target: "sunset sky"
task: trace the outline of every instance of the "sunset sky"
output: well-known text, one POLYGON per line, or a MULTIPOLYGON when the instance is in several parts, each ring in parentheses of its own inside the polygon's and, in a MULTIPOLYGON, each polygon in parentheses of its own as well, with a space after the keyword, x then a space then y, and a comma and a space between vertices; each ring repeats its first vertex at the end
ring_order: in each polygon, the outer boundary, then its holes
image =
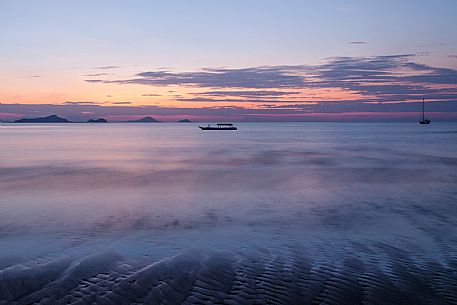
POLYGON ((457 0, 357 1, 353 0, 293 1, 241 0, 221 1, 207 0, 183 1, 110 0, 50 1, 0 0, 0 119, 4 121, 55 114, 74 120, 103 117, 115 122, 149 115, 167 122, 187 118, 197 121, 314 121, 417 120, 421 101, 425 98, 429 117, 433 120, 457 120, 457 0))

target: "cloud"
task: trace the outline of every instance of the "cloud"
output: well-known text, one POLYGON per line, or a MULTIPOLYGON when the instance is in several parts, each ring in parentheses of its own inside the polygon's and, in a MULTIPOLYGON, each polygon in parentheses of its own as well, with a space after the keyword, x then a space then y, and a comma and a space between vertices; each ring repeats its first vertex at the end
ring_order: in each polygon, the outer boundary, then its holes
POLYGON ((40 75, 32 75, 28 76, 28 78, 39 78, 43 76, 40 75))
POLYGON ((101 66, 91 68, 93 69, 99 69, 103 70, 114 69, 121 68, 118 66, 112 65, 109 65, 105 66, 101 66))
POLYGON ((178 85, 217 88, 248 88, 252 89, 273 88, 305 88, 313 84, 306 80, 318 77, 326 77, 327 81, 332 77, 342 78, 346 76, 350 80, 368 81, 376 77, 381 81, 401 80, 395 70, 415 70, 418 75, 422 72, 432 72, 441 77, 443 73, 455 75, 456 70, 441 68, 437 68, 409 61, 415 54, 403 54, 399 55, 364 57, 337 57, 329 58, 328 62, 320 65, 312 66, 299 65, 293 66, 268 66, 237 69, 221 68, 208 68, 193 72, 150 71, 138 73, 135 78, 113 81, 98 79, 85 80, 89 82, 98 82, 128 84, 140 84, 156 86, 178 85))
MULTIPOLYGON (((307 104, 309 105, 298 104, 270 105, 271 104, 258 105, 262 107, 272 109, 288 109, 303 110, 312 109, 313 112, 320 113, 335 113, 358 112, 369 112, 373 113, 394 112, 400 112, 404 113, 408 112, 416 114, 420 112, 422 101, 405 103, 399 102, 393 103, 359 102, 348 100, 335 102, 329 101, 307 104)), ((439 112, 443 112, 454 113, 457 117, 457 101, 451 102, 438 102, 428 103, 427 107, 430 113, 439 112)))
POLYGON ((457 85, 457 71, 452 69, 444 68, 438 68, 422 64, 418 64, 410 61, 413 55, 404 55, 382 56, 364 58, 342 57, 333 58, 329 63, 321 65, 315 68, 315 76, 319 80, 313 84, 317 87, 338 88, 354 91, 366 96, 370 96, 379 101, 386 101, 399 100, 403 101, 414 100, 421 98, 429 98, 437 100, 457 100, 457 88, 444 88, 450 85, 457 85))
POLYGON ((352 44, 357 45, 363 44, 367 44, 369 42, 363 41, 352 41, 348 43, 352 44))
POLYGON ((457 55, 451 54, 453 55, 449 55, 450 58, 457 58, 457 55))
MULTIPOLYGON (((175 97, 177 101, 186 102, 227 102, 227 100, 225 99, 216 99, 205 97, 200 97, 198 96, 190 98, 185 98, 178 96, 175 97)), ((245 102, 245 100, 230 100, 230 102, 242 101, 245 102)))
POLYGON ((228 88, 286 88, 303 87, 305 78, 292 72, 303 69, 299 66, 276 66, 274 67, 259 67, 239 69, 217 68, 209 68, 194 72, 149 71, 138 73, 135 78, 123 80, 108 81, 100 80, 85 80, 89 82, 97 82, 126 84, 138 84, 156 86, 162 86, 177 85, 201 87, 228 88))
POLYGON ((242 68, 208 68, 197 71, 179 72, 171 72, 166 70, 148 71, 139 73, 128 79, 115 80, 89 79, 85 81, 92 83, 115 83, 124 85, 139 84, 156 87, 161 86, 181 86, 207 90, 203 92, 195 93, 190 97, 175 97, 179 101, 196 101, 219 102, 223 101, 230 102, 238 102, 242 99, 247 102, 265 99, 278 100, 284 100, 291 99, 290 95, 311 96, 313 90, 330 90, 358 95, 353 100, 383 102, 399 101, 410 102, 424 98, 435 101, 452 101, 457 100, 457 70, 446 68, 435 67, 414 62, 415 54, 399 54, 395 55, 363 57, 334 57, 319 65, 269 66, 242 68))
POLYGON ((91 83, 106 83, 106 81, 97 79, 87 79, 83 81, 85 81, 91 83))
POLYGON ((307 100, 293 100, 293 101, 285 99, 278 99, 280 100, 272 99, 252 98, 248 99, 232 98, 228 99, 222 98, 213 98, 198 96, 196 96, 191 98, 179 97, 176 98, 176 101, 185 102, 202 102, 209 103, 207 102, 218 103, 224 103, 222 102, 231 103, 247 103, 245 102, 254 103, 307 103, 312 102, 307 100))
POLYGON ((89 77, 95 77, 100 76, 113 75, 109 73, 96 73, 92 74, 86 74, 82 76, 89 77))
POLYGON ((111 104, 120 105, 124 105, 131 104, 131 102, 125 101, 123 102, 114 102, 111 104))
POLYGON ((302 92, 298 91, 283 91, 261 90, 257 91, 249 90, 245 90, 241 91, 210 91, 199 93, 198 92, 199 95, 218 96, 230 96, 250 98, 265 97, 275 98, 276 97, 282 97, 288 95, 300 94, 302 92))
POLYGON ((151 93, 149 94, 142 94, 142 96, 147 97, 158 97, 162 95, 159 94, 151 93))
POLYGON ((98 105, 103 104, 99 102, 83 101, 67 101, 63 104, 68 105, 98 105))

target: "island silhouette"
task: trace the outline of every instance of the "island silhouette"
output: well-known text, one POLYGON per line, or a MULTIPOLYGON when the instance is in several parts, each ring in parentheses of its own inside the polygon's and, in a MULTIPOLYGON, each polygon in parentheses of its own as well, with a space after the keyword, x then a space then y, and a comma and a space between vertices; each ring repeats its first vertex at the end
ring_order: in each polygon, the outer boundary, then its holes
POLYGON ((50 115, 45 117, 29 118, 24 118, 13 121, 13 123, 72 123, 72 122, 64 118, 62 118, 56 115, 50 115))
POLYGON ((160 122, 160 121, 153 118, 149 116, 147 116, 140 119, 136 120, 130 120, 126 122, 133 123, 156 123, 160 122))
MULTIPOLYGON (((76 122, 60 117, 56 115, 48 115, 50 116, 31 118, 25 118, 17 119, 11 123, 83 123, 85 122, 76 122)), ((124 123, 159 123, 162 122, 150 116, 147 116, 136 120, 132 120, 124 121, 124 123)), ((103 118, 99 118, 95 119, 88 119, 85 123, 109 123, 107 119, 103 118)), ((180 123, 192 123, 192 121, 186 118, 178 121, 180 123)))
POLYGON ((96 119, 90 119, 86 122, 89 123, 107 123, 109 122, 105 119, 103 118, 100 118, 96 119))

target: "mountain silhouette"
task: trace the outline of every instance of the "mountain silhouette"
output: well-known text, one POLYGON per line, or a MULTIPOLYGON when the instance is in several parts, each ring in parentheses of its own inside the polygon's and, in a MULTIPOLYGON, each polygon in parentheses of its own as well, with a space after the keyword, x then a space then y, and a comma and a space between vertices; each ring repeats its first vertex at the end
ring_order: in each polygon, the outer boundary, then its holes
POLYGON ((56 115, 50 115, 45 117, 29 118, 24 118, 13 121, 13 123, 70 123, 72 122, 64 118, 62 118, 56 115))
POLYGON ((149 116, 136 120, 130 120, 127 122, 136 123, 152 123, 161 122, 149 116))
POLYGON ((109 122, 107 120, 103 118, 98 118, 100 119, 90 119, 86 122, 89 123, 105 123, 109 122))

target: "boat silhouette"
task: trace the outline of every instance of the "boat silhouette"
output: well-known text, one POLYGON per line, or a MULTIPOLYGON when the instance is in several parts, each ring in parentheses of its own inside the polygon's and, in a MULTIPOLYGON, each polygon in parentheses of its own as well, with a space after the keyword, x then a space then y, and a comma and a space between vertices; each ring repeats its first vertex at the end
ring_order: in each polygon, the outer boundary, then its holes
POLYGON ((233 126, 233 124, 229 123, 218 123, 216 127, 214 126, 209 125, 204 127, 200 126, 198 127, 202 130, 237 130, 237 127, 233 126))
POLYGON ((421 114, 421 116, 419 122, 421 124, 430 124, 431 120, 429 119, 425 119, 425 100, 423 99, 421 114))

